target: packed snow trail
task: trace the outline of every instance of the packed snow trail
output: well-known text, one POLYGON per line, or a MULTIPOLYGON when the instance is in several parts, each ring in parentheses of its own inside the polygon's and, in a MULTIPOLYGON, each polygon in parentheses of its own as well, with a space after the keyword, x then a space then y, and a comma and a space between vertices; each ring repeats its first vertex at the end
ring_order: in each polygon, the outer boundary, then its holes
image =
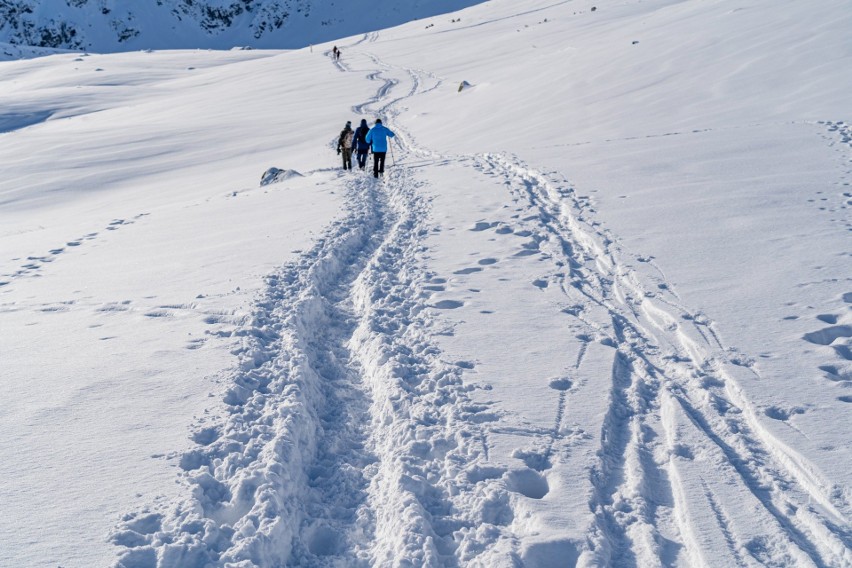
POLYGON ((121 566, 458 566, 543 565, 556 560, 585 566, 744 565, 852 566, 848 489, 832 486, 815 467, 763 427, 739 382, 761 380, 745 355, 727 348, 710 318, 687 308, 652 259, 628 255, 561 175, 536 171, 515 157, 494 155, 448 156, 419 146, 396 120, 405 99, 441 87, 441 80, 424 71, 395 68, 351 46, 336 67, 382 83, 373 99, 352 108, 358 114, 386 117, 399 137, 397 164, 390 158, 384 182, 358 175, 340 177, 348 195, 345 217, 332 225, 309 252, 268 278, 265 292, 241 333, 240 363, 224 401, 229 413, 224 421, 199 425, 193 437, 200 446, 179 459, 192 493, 186 502, 127 516, 111 538, 126 549, 121 566), (466 380, 469 360, 449 362, 434 340, 448 325, 443 310, 461 307, 461 302, 431 299, 447 281, 430 269, 428 245, 438 229, 430 217, 429 182, 437 170, 453 171, 455 181, 488 184, 516 206, 512 227, 471 221, 473 231, 527 238, 519 258, 534 257, 551 267, 547 278, 533 284, 560 290, 577 344, 577 358, 567 377, 550 382, 557 401, 553 428, 520 428, 504 417, 499 401, 481 404, 482 386, 466 380), (515 450, 512 457, 525 465, 505 467, 492 439, 513 431, 540 442, 538 451, 515 450), (573 520, 558 540, 528 546, 536 526, 563 526, 566 513, 573 520), (578 510, 553 510, 545 497, 557 480, 578 510))
MULTIPOLYGON (((431 342, 421 289, 427 276, 417 262, 428 207, 407 170, 390 168, 385 184, 364 176, 344 178, 348 215, 331 226, 310 251, 268 278, 265 292, 256 304, 251 320, 240 329, 239 368, 228 380, 231 385, 223 399, 229 413, 222 422, 201 423, 192 437, 200 446, 179 458, 193 496, 184 502, 127 515, 111 537, 114 543, 125 548, 119 566, 326 565, 333 562, 367 566, 392 564, 454 566, 453 532, 476 524, 457 517, 450 501, 454 481, 444 479, 448 462, 462 463, 470 450, 465 430, 457 423, 476 415, 479 409, 465 404, 468 388, 461 380, 462 367, 442 362, 431 342)), ((388 80, 371 103, 379 103, 395 84, 388 80)))

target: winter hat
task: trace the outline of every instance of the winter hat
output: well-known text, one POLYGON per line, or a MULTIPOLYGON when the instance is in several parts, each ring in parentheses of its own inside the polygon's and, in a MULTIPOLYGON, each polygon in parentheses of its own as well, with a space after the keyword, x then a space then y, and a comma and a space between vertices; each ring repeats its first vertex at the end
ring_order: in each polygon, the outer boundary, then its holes
POLYGON ((375 123, 378 124, 382 124, 382 120, 380 119, 376 119, 375 123))
POLYGON ((361 119, 360 125, 363 126, 367 126, 367 120, 365 119, 361 119))
POLYGON ((351 121, 347 121, 346 123, 346 127, 351 127, 351 121))

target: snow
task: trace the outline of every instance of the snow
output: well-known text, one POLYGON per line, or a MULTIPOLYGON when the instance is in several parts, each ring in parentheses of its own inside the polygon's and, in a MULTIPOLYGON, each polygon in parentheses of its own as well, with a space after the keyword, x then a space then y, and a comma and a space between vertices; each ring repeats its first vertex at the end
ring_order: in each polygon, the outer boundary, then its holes
POLYGON ((331 60, 331 44, 290 51, 166 51, 102 54, 63 53, 4 62, 0 144, 0 381, 3 387, 0 453, 0 565, 123 566, 852 566, 849 405, 852 350, 850 267, 852 127, 848 122, 849 12, 844 3, 647 1, 606 6, 584 1, 494 0, 460 11, 339 40, 343 59, 331 60), (343 123, 379 117, 397 134, 384 179, 340 170, 334 148, 343 123))

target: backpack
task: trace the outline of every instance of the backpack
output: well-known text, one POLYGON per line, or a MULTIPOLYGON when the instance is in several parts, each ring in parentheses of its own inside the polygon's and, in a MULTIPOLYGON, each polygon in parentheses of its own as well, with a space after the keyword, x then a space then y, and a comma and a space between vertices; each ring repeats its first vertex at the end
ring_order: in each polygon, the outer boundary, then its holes
POLYGON ((338 145, 343 148, 348 149, 352 147, 354 132, 350 129, 348 130, 343 130, 340 136, 338 145))

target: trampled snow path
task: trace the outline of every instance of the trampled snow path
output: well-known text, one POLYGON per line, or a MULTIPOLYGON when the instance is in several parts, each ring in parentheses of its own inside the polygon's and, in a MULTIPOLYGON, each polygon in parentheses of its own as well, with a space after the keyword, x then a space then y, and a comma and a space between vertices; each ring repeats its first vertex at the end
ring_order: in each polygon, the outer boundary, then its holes
MULTIPOLYGON (((370 565, 407 562, 413 565, 452 565, 452 532, 473 524, 457 517, 450 501, 452 479, 446 480, 447 464, 468 452, 468 432, 453 423, 477 414, 481 409, 464 403, 468 388, 461 381, 462 367, 443 363, 428 340, 430 323, 421 289, 427 276, 416 260, 428 207, 406 169, 396 169, 382 185, 370 178, 349 178, 348 216, 333 225, 309 252, 267 279, 266 292, 256 305, 252 319, 240 332, 239 369, 228 379, 232 386, 224 398, 230 414, 223 423, 200 424, 193 436, 199 447, 179 459, 193 494, 186 502, 127 515, 111 537, 114 543, 127 549, 118 564, 127 566, 280 565, 284 563, 370 565)), ((385 97, 394 83, 389 81, 381 87, 373 104, 385 97)))
MULTIPOLYGON (((126 516, 112 540, 125 548, 123 566, 284 565, 406 566, 515 565, 521 540, 519 499, 540 499, 548 493, 548 470, 560 468, 582 510, 570 512, 587 523, 553 552, 583 565, 668 566, 679 556, 695 566, 748 565, 852 566, 849 490, 831 485, 807 460, 768 431, 739 385, 761 380, 747 356, 726 347, 710 317, 685 307, 652 259, 631 256, 594 217, 594 211, 560 174, 537 172, 509 155, 447 156, 417 146, 413 135, 398 131, 405 153, 428 158, 430 168, 452 167, 494 180, 526 213, 518 223, 531 243, 529 249, 552 266, 546 285, 560 288, 581 345, 569 376, 551 385, 559 396, 555 428, 537 433, 544 443, 540 454, 521 456, 528 468, 510 471, 489 461, 489 433, 501 427, 485 405, 473 402, 463 363, 447 363, 431 338, 444 324, 429 305, 430 289, 440 285, 420 253, 433 227, 416 167, 401 164, 391 169, 384 184, 362 177, 345 178, 349 212, 293 264, 270 276, 251 322, 243 327, 239 363, 225 400, 230 415, 223 422, 200 425, 193 436, 200 446, 180 458, 193 494, 184 503, 126 516), (569 420, 597 446, 594 454, 572 454, 562 436, 569 420), (603 363, 611 368, 605 391, 589 370, 603 363), (583 404, 597 404, 601 412, 574 413, 583 404)), ((394 117, 405 98, 437 87, 441 82, 423 71, 395 69, 371 55, 359 56, 348 50, 337 67, 347 72, 351 60, 377 67, 366 78, 384 81, 375 98, 353 109, 394 117)), ((487 222, 475 230, 497 230, 487 222)))

